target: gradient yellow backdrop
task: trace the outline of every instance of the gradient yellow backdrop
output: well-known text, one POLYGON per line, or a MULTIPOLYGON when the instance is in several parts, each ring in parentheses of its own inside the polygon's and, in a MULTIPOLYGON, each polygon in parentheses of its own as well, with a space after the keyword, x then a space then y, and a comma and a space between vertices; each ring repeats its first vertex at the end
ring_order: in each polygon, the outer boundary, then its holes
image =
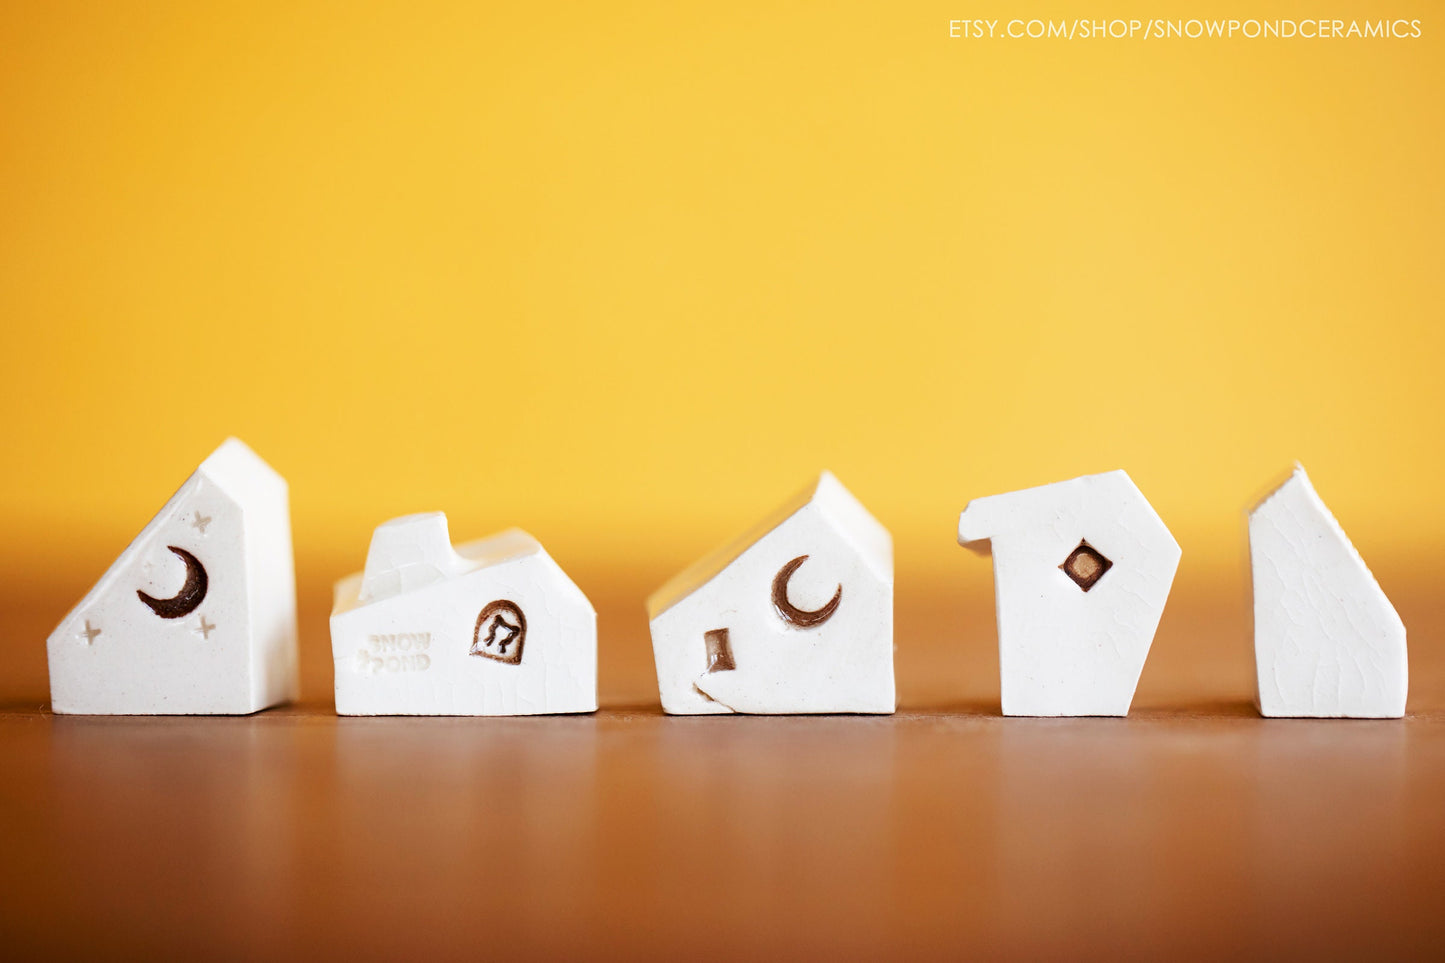
POLYGON ((1445 15, 1432 3, 1107 3, 346 4, 9 2, 0 7, 0 441, 0 569, 12 584, 59 576, 83 589, 223 436, 239 434, 291 480, 299 565, 319 578, 360 567, 372 525, 406 511, 445 509, 459 538, 523 524, 570 566, 665 573, 741 529, 825 466, 833 469, 896 534, 901 578, 989 579, 952 541, 957 511, 974 496, 1125 466, 1184 544, 1187 576, 1239 571, 1245 504, 1298 458, 1368 558, 1415 556, 1441 544, 1445 249, 1445 15), (949 39, 948 20, 970 16, 1298 16, 1422 17, 1422 39, 1380 41, 989 41, 949 39))

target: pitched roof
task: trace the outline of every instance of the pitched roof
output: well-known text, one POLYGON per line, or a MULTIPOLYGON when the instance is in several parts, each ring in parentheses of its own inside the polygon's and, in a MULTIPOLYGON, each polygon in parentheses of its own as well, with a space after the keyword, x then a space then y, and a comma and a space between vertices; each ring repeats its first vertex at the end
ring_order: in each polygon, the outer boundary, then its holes
POLYGON ((877 568, 881 577, 891 579, 892 542, 889 533, 843 485, 832 473, 824 470, 816 480, 738 536, 705 555, 679 573, 652 594, 646 601, 650 620, 683 600, 723 571, 756 542, 808 506, 813 505, 859 544, 866 562, 877 568))

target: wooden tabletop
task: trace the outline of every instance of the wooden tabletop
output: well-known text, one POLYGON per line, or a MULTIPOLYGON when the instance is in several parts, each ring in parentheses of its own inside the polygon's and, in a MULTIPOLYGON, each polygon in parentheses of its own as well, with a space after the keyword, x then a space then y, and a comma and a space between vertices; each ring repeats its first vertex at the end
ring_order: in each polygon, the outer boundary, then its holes
POLYGON ((1437 644, 1445 617, 1434 586, 1384 579, 1411 633, 1411 713, 1397 721, 1261 720, 1250 703, 1248 621, 1237 585, 1175 592, 1128 719, 1002 719, 988 597, 938 586, 909 594, 900 580, 897 632, 901 709, 895 717, 666 717, 658 710, 641 601, 648 584, 586 585, 602 615, 602 710, 595 715, 545 718, 338 718, 331 712, 324 581, 302 583, 304 704, 242 718, 54 717, 45 709, 44 636, 75 599, 34 594, 3 599, 7 672, 0 682, 0 951, 8 956, 442 958, 593 957, 992 957, 1007 958, 1438 957, 1445 936, 1445 663, 1437 644))

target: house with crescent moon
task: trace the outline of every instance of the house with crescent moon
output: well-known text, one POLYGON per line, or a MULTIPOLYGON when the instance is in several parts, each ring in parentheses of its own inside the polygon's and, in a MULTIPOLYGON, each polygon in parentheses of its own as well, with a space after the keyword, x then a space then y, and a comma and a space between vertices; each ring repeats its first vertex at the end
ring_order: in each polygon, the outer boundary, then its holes
POLYGON ((835 477, 825 470, 818 479, 748 531, 689 566, 655 592, 647 601, 661 703, 671 714, 713 714, 892 713, 896 706, 893 657, 893 564, 891 535, 835 477))
POLYGON ((296 598, 287 482, 242 442, 233 437, 208 456, 49 637, 47 646, 53 712, 86 714, 246 714, 293 699, 297 689, 296 598))
POLYGON ((454 715, 493 716, 591 712, 597 709, 597 640, 595 611, 586 596, 533 537, 516 528, 453 548, 445 514, 434 512, 395 518, 374 530, 364 570, 336 583, 330 627, 335 670, 335 707, 341 715, 454 715))
POLYGON ((957 539, 966 547, 992 557, 1000 657, 1002 711, 1007 716, 1126 716, 1175 576, 1182 551, 1169 530, 1125 471, 1114 471, 969 501, 960 518, 957 539))

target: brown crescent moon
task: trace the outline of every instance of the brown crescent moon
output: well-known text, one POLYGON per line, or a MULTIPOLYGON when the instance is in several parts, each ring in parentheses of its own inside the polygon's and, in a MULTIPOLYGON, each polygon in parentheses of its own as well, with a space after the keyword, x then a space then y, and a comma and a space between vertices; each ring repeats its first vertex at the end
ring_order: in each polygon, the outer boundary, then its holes
POLYGON ((186 566, 186 580, 179 593, 169 599, 157 599, 138 589, 137 596, 158 616, 165 619, 178 619, 190 614, 204 601, 208 588, 208 576, 203 566, 195 556, 186 550, 173 546, 168 546, 168 550, 183 560, 186 566))
POLYGON ((814 627, 827 621, 836 611, 841 601, 842 590, 841 583, 831 600, 821 608, 810 611, 797 608, 789 602, 787 594, 788 584, 792 575, 810 556, 802 555, 790 561, 779 570, 772 583, 772 602, 779 616, 788 623, 805 628, 814 627))

